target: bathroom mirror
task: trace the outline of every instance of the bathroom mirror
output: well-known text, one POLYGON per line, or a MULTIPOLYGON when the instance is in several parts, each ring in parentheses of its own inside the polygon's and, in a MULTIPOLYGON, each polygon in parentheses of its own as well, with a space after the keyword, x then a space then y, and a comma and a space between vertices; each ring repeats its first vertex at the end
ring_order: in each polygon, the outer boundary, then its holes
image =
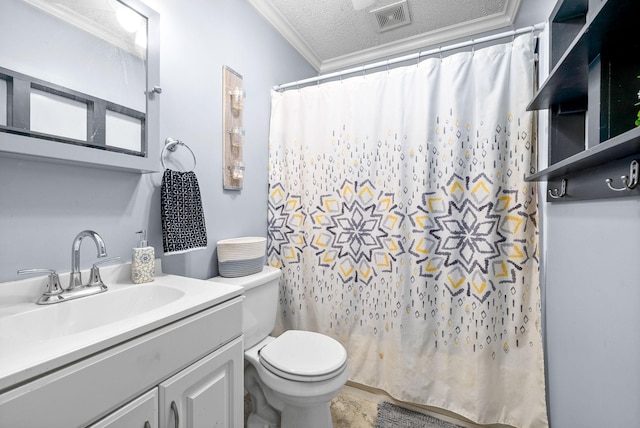
POLYGON ((0 26, 9 37, 0 38, 0 152, 30 155, 145 171, 157 170, 158 155, 157 120, 159 92, 159 75, 157 14, 138 0, 3 0, 0 4, 0 26), (139 157, 150 162, 128 160, 124 158, 139 157))

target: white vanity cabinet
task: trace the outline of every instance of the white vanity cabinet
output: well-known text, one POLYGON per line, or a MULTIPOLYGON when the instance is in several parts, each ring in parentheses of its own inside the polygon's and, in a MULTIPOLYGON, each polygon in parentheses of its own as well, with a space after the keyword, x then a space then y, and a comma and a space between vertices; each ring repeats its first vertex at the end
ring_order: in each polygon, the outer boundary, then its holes
POLYGON ((243 427, 243 379, 242 296, 237 296, 221 303, 172 322, 124 342, 116 344, 77 361, 5 390, 0 395, 0 427, 23 428, 43 427, 54 428, 87 427, 114 428, 243 427))
POLYGON ((127 404, 96 423, 89 426, 89 428, 158 428, 158 394, 157 387, 127 404))
POLYGON ((91 426, 89 428, 130 428, 219 427, 242 427, 243 407, 242 398, 236 393, 243 390, 242 379, 243 347, 241 338, 237 338, 220 349, 203 358, 160 384, 158 388, 152 390, 132 401, 91 426))
POLYGON ((164 428, 191 427, 214 427, 227 428, 243 426, 243 377, 243 348, 242 339, 238 338, 221 349, 202 359, 159 385, 160 409, 160 427, 164 428))

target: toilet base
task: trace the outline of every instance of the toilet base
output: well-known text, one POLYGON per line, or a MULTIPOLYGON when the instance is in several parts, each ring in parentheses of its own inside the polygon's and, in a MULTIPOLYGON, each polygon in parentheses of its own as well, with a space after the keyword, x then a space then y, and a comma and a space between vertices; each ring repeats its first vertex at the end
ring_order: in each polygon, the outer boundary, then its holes
POLYGON ((280 427, 280 420, 281 422, 280 412, 271 406, 268 402, 260 385, 259 376, 255 368, 250 364, 245 364, 244 376, 245 387, 249 395, 251 404, 251 411, 247 420, 247 428, 276 428, 280 427))
POLYGON ((263 419, 262 417, 254 413, 251 413, 248 418, 246 428, 275 428, 280 427, 280 424, 275 422, 263 419))
POLYGON ((333 428, 333 425, 330 411, 329 402, 324 402, 326 403, 311 407, 298 407, 294 408, 286 405, 285 406, 281 413, 281 428, 298 428, 302 427, 309 428, 333 428))
POLYGON ((247 428, 333 428, 329 401, 336 395, 338 391, 318 397, 311 401, 300 402, 299 397, 290 397, 277 392, 270 388, 261 381, 257 371, 252 364, 247 364, 245 368, 245 386, 251 399, 252 409, 247 422, 247 428))

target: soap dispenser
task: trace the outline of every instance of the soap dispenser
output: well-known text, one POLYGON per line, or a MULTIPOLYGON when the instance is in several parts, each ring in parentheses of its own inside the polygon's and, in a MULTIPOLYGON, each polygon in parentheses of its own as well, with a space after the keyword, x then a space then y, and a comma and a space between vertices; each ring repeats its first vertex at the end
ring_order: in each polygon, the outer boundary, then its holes
POLYGON ((140 237, 137 248, 134 248, 132 252, 131 275, 132 283, 137 284, 151 282, 154 280, 155 268, 155 261, 154 248, 148 245, 146 237, 146 230, 135 232, 140 235, 140 237))

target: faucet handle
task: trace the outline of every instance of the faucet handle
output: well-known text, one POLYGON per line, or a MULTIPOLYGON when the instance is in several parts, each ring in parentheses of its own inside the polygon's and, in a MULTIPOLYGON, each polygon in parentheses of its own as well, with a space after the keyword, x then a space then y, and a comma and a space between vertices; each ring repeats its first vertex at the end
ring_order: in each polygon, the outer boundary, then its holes
POLYGON ((43 273, 48 274, 48 281, 44 292, 37 302, 39 304, 43 304, 54 303, 58 301, 64 300, 64 296, 62 294, 64 290, 60 285, 59 277, 56 271, 51 269, 36 268, 34 269, 24 269, 16 271, 19 275, 43 273))
POLYGON ((113 256, 115 257, 111 257, 103 258, 94 263, 92 267, 96 267, 104 265, 114 261, 122 259, 118 256, 113 256))
POLYGON ((99 266, 118 260, 120 260, 120 256, 111 257, 102 259, 94 263, 91 269, 89 283, 88 281, 87 287, 93 286, 97 286, 104 287, 106 291, 106 286, 103 282, 100 275, 99 266))
POLYGON ((29 269, 21 269, 17 271, 17 274, 22 275, 28 274, 43 273, 52 274, 56 274, 56 271, 51 269, 43 268, 33 268, 29 269))

